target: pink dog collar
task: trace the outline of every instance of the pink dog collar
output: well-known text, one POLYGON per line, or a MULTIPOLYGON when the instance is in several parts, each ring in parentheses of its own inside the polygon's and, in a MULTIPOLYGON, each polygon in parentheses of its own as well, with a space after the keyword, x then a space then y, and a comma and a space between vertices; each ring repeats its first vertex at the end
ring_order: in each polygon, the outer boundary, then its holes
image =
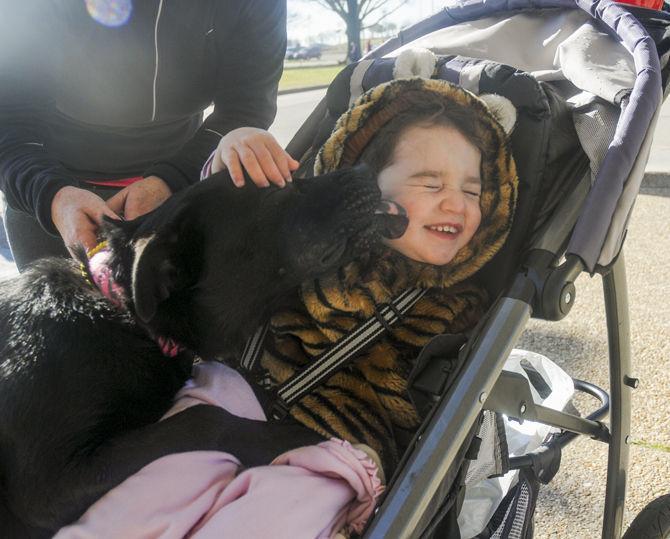
MULTIPOLYGON (((114 280, 111 269, 108 263, 112 252, 107 248, 107 242, 102 242, 94 248, 87 252, 89 273, 93 282, 100 292, 116 306, 125 309, 127 299, 124 288, 114 280)), ((168 357, 174 357, 183 350, 183 347, 170 338, 159 336, 156 340, 163 354, 168 357)))
POLYGON ((116 306, 121 308, 125 307, 126 299, 125 291, 113 278, 112 271, 108 263, 111 253, 107 246, 107 242, 102 242, 87 253, 89 260, 88 266, 90 275, 95 285, 107 299, 108 299, 116 306))

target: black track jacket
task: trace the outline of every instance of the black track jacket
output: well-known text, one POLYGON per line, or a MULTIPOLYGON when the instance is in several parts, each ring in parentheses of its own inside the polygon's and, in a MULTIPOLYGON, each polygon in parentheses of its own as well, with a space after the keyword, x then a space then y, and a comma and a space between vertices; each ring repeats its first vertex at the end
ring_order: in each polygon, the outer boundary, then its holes
POLYGON ((55 233, 50 213, 52 198, 61 187, 78 184, 80 179, 115 179, 138 175, 162 177, 174 192, 198 180, 200 168, 223 134, 240 126, 269 127, 276 113, 277 84, 281 74, 286 44, 286 0, 127 0, 132 9, 127 23, 115 27, 97 22, 89 12, 97 1, 71 0, 0 0, 0 185, 10 207, 35 215, 45 230, 55 233), (202 122, 202 111, 213 103, 215 112, 202 122))

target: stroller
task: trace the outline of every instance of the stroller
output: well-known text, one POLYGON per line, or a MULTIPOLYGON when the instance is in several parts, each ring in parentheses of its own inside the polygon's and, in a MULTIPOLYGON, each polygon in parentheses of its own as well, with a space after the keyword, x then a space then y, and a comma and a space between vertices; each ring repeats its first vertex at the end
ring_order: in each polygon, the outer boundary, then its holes
MULTIPOLYGON (((602 538, 621 537, 627 474, 631 395, 638 382, 631 374, 626 281, 622 246, 630 213, 641 184, 667 82, 670 45, 670 13, 619 5, 606 0, 465 0, 405 30, 341 72, 286 149, 309 171, 317 151, 332 130, 336 120, 363 91, 392 78, 394 57, 406 48, 429 48, 439 57, 433 76, 464 86, 475 93, 497 93, 511 100, 519 114, 511 143, 519 174, 519 199, 514 224, 506 245, 480 273, 483 284, 496 301, 464 345, 448 335, 438 336, 424 349, 412 377, 411 396, 426 418, 404 457, 363 537, 372 538, 461 537, 457 520, 472 460, 487 450, 492 456, 488 476, 518 469, 519 478, 478 537, 527 538, 533 535, 532 517, 540 483, 548 483, 559 469, 561 450, 581 434, 609 445, 602 538), (602 275, 610 356, 610 394, 588 382, 574 380, 574 390, 596 397, 601 406, 585 417, 535 404, 531 390, 545 382, 530 368, 525 377, 502 368, 530 317, 558 321, 568 314, 575 300, 575 280, 582 271, 602 275), (509 458, 500 416, 552 425, 561 431, 531 453, 509 458), (447 375, 441 365, 457 358, 459 368, 447 375), (523 43, 513 43, 518 35, 524 36, 523 43), (609 412, 609 425, 601 422, 609 412)), ((670 538, 670 494, 657 499, 641 512, 623 537, 630 538, 670 538)))

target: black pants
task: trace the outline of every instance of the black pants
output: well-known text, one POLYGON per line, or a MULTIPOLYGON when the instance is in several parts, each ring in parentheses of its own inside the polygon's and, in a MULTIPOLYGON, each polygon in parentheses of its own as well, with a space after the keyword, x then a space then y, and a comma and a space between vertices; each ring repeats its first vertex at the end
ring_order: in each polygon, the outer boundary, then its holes
MULTIPOLYGON (((23 272, 33 261, 50 256, 65 257, 70 256, 61 237, 52 235, 46 232, 32 215, 5 206, 3 214, 4 225, 12 255, 19 271, 23 272)), ((115 194, 120 189, 83 184, 79 186, 93 192, 106 200, 115 194)))

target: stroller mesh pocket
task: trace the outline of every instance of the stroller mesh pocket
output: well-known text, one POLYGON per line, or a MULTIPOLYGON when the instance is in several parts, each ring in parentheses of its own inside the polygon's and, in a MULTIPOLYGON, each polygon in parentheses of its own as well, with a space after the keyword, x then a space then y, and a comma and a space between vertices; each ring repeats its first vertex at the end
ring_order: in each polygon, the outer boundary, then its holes
POLYGON ((492 411, 484 410, 479 430, 476 436, 481 440, 479 452, 476 460, 470 462, 466 475, 465 484, 470 485, 475 484, 489 477, 499 476, 505 474, 509 468, 508 450, 504 430, 504 424, 500 415, 492 411))

